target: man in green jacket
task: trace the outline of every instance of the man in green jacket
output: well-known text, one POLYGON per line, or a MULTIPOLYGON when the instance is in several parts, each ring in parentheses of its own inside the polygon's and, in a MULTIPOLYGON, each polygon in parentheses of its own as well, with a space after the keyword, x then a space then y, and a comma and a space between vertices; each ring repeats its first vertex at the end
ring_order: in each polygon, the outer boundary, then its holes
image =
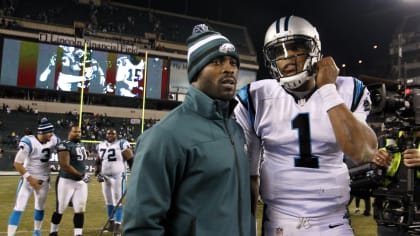
POLYGON ((137 140, 134 163, 129 181, 123 223, 124 235, 146 236, 159 235, 190 236, 194 235, 205 236, 254 236, 256 231, 255 218, 251 213, 250 184, 248 169, 248 159, 244 151, 244 135, 242 129, 231 117, 235 103, 233 99, 236 92, 236 86, 239 69, 239 57, 235 48, 226 37, 217 32, 209 30, 207 26, 203 24, 194 27, 192 35, 188 39, 188 79, 191 85, 183 103, 171 112, 157 124, 142 134, 137 140))

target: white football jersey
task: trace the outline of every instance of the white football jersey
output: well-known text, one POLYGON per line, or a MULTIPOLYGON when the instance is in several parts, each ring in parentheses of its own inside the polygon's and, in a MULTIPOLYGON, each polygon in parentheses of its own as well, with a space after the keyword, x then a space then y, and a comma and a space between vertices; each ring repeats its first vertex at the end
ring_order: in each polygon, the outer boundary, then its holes
POLYGON ((122 152, 130 148, 130 144, 127 140, 121 139, 122 140, 117 140, 112 143, 105 141, 101 142, 97 147, 97 151, 102 164, 101 170, 101 174, 110 176, 115 175, 120 175, 123 171, 124 173, 126 168, 125 161, 122 156, 122 152))
POLYGON ((117 67, 116 78, 118 95, 125 96, 129 96, 131 97, 136 96, 136 88, 143 91, 143 74, 145 66, 144 60, 139 60, 138 64, 134 64, 129 58, 124 56, 117 59, 117 67))
MULTIPOLYGON (((327 113, 322 100, 317 90, 306 99, 296 99, 274 80, 261 80, 252 83, 240 90, 237 97, 240 103, 235 109, 236 120, 243 127, 246 138, 246 147, 250 160, 251 175, 260 175, 260 191, 263 201, 282 213, 298 217, 318 217, 333 212, 344 211, 349 200, 350 185, 348 170, 343 161, 343 154, 338 145, 327 113)), ((338 77, 336 83, 338 92, 347 106, 358 119, 365 121, 370 109, 370 102, 369 93, 360 80, 350 77, 338 77)))
POLYGON ((15 160, 15 161, 21 163, 23 161, 25 169, 32 175, 36 178, 43 180, 47 180, 50 174, 49 160, 51 155, 59 141, 58 136, 53 135, 50 140, 44 144, 40 143, 35 135, 29 135, 21 138, 19 145, 20 150, 26 154, 27 158, 23 160, 18 159, 19 154, 15 160))

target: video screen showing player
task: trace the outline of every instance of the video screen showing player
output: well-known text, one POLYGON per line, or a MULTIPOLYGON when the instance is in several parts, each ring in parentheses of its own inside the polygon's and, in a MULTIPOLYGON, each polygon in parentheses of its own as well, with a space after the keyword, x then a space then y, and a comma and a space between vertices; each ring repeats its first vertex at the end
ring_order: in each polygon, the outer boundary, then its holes
POLYGON ((128 56, 122 56, 118 58, 116 63, 117 67, 116 78, 116 94, 122 96, 134 97, 139 96, 143 96, 144 86, 144 76, 145 62, 143 58, 139 56, 132 55, 128 56))
POLYGON ((96 93, 103 93, 105 85, 105 77, 104 72, 97 60, 93 56, 92 50, 86 50, 86 56, 84 50, 71 46, 60 45, 57 49, 56 54, 51 56, 49 64, 39 76, 39 82, 46 82, 56 78, 55 87, 56 90, 67 91, 78 91, 83 88, 87 90, 89 89, 96 93))

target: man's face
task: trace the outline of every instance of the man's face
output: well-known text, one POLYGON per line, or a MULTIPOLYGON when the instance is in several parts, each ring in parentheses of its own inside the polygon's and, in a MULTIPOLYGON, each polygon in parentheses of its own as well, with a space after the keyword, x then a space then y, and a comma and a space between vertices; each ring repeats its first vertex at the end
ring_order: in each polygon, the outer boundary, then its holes
POLYGON ((51 132, 42 134, 41 135, 37 137, 41 137, 40 141, 43 142, 48 142, 54 134, 53 132, 51 132))
POLYGON ((79 127, 73 126, 70 131, 68 137, 68 139, 74 142, 79 142, 81 139, 81 129, 79 127))
POLYGON ((309 54, 311 49, 310 45, 310 41, 306 40, 298 39, 290 40, 277 43, 269 48, 266 53, 269 59, 276 62, 278 68, 283 78, 284 77, 292 76, 302 71, 306 60, 309 54))
POLYGON ((276 63, 278 67, 280 72, 283 77, 292 76, 302 71, 307 57, 306 55, 302 55, 301 52, 297 51, 289 51, 289 55, 293 56, 286 59, 276 61, 276 63))
POLYGON ((216 58, 208 64, 198 73, 197 78, 192 84, 195 88, 200 90, 206 94, 213 99, 219 99, 217 100, 227 101, 233 98, 236 92, 236 88, 238 73, 239 72, 238 63, 236 59, 230 56, 225 56, 216 58))
POLYGON ((111 143, 115 141, 116 139, 116 131, 114 130, 108 130, 106 134, 106 140, 111 143))

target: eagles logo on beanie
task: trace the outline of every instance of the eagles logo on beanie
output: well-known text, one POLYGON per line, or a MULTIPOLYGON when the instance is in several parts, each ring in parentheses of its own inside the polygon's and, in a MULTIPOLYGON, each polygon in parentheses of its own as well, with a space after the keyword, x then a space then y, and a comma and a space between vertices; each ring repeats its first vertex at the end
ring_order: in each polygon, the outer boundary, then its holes
POLYGON ((49 133, 54 131, 54 126, 49 122, 47 118, 43 117, 45 118, 42 118, 38 126, 38 134, 42 134, 49 133))
POLYGON ((238 68, 240 62, 238 53, 237 53, 234 45, 224 36, 218 32, 213 31, 209 30, 208 26, 204 24, 200 24, 193 27, 192 35, 187 39, 188 49, 187 61, 188 75, 188 79, 190 83, 194 81, 196 76, 201 70, 204 67, 217 57, 226 56, 231 56, 237 60, 238 68))

